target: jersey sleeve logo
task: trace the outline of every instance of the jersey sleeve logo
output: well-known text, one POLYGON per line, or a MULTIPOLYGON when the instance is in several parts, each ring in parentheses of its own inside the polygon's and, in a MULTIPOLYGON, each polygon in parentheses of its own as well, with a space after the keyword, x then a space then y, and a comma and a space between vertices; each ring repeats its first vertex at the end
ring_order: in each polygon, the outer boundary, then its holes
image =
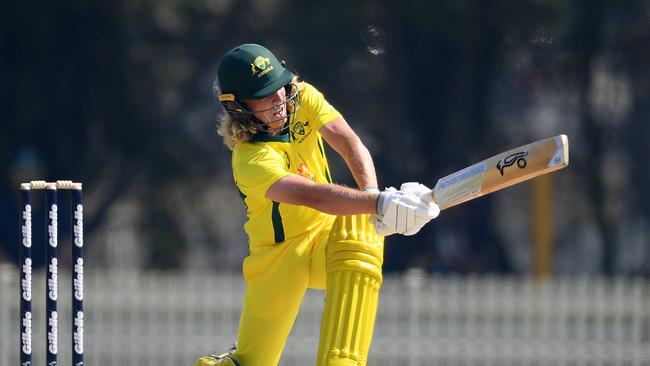
POLYGON ((302 122, 298 121, 292 126, 291 131, 291 137, 294 142, 302 143, 312 132, 312 128, 309 126, 309 122, 302 122))

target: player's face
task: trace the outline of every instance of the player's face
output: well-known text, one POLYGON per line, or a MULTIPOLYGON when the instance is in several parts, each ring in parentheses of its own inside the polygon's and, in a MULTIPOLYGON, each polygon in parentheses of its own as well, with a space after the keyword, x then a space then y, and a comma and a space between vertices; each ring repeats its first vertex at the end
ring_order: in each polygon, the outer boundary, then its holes
POLYGON ((283 128, 283 126, 287 119, 286 94, 285 88, 282 87, 272 94, 264 98, 256 100, 244 100, 245 103, 258 119, 264 123, 269 127, 268 131, 271 132, 277 131, 283 128))

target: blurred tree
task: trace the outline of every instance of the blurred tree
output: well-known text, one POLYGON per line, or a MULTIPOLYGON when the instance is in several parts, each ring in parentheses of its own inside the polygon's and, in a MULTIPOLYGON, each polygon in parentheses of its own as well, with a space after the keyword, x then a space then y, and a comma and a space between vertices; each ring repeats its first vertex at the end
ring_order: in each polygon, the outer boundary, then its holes
MULTIPOLYGON (((106 225, 118 203, 130 202, 140 211, 134 226, 144 239, 148 267, 182 268, 196 258, 209 257, 203 265, 238 267, 238 261, 217 258, 237 258, 246 245, 241 226, 243 211, 230 177, 229 153, 214 133, 214 116, 219 110, 209 89, 220 57, 230 48, 245 41, 268 45, 307 81, 314 83, 345 116, 373 152, 381 185, 397 185, 407 179, 433 184, 440 177, 504 149, 555 130, 574 129, 572 159, 564 191, 574 191, 576 201, 587 191, 591 212, 584 215, 579 204, 569 205, 567 215, 588 228, 594 227, 603 246, 601 272, 611 274, 627 271, 650 275, 650 266, 617 267, 630 235, 625 224, 643 228, 650 220, 650 199, 644 189, 650 182, 650 169, 642 157, 649 154, 647 114, 650 6, 649 1, 475 1, 348 1, 308 2, 295 0, 151 1, 88 2, 67 1, 36 6, 19 2, 4 2, 0 16, 0 115, 4 133, 0 133, 0 179, 3 191, 14 191, 8 172, 12 160, 23 147, 33 146, 42 157, 45 179, 66 178, 84 181, 88 193, 87 237, 106 225), (530 119, 544 103, 551 104, 557 113, 530 119), (576 108, 579 117, 575 127, 564 118, 576 108)), ((418 239, 390 237, 385 268, 395 271, 414 265, 432 270, 513 272, 522 270, 517 250, 509 246, 512 233, 503 230, 500 214, 514 220, 517 210, 502 210, 499 198, 489 197, 444 212, 436 225, 428 225, 418 239)), ((342 161, 329 151, 337 181, 354 184, 342 161)), ((558 236, 560 241, 587 240, 569 223, 558 236)), ((520 198, 526 191, 507 193, 520 198)), ((648 242, 640 228, 637 236, 648 242)))

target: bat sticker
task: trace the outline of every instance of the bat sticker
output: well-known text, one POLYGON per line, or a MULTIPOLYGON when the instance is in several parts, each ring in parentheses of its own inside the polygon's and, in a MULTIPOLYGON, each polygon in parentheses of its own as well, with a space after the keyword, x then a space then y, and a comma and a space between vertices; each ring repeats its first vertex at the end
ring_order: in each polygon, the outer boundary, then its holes
POLYGON ((510 155, 502 159, 504 161, 499 160, 496 165, 496 167, 499 171, 503 177, 505 168, 513 165, 516 163, 520 169, 524 169, 527 164, 525 157, 529 155, 527 151, 521 151, 523 152, 518 152, 510 155))
POLYGON ((434 188, 436 203, 441 206, 449 202, 451 202, 463 197, 474 197, 480 193, 484 178, 486 167, 485 163, 481 162, 473 165, 464 169, 439 180, 434 188))

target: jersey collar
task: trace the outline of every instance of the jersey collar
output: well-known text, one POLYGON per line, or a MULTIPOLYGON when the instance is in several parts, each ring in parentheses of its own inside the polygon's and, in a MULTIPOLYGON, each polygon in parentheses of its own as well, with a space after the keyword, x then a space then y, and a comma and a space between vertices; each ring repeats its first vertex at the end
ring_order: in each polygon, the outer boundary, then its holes
POLYGON ((290 138, 289 133, 288 133, 281 135, 274 136, 269 134, 265 132, 259 132, 255 134, 252 137, 250 142, 284 142, 286 143, 290 141, 289 138, 290 138))

